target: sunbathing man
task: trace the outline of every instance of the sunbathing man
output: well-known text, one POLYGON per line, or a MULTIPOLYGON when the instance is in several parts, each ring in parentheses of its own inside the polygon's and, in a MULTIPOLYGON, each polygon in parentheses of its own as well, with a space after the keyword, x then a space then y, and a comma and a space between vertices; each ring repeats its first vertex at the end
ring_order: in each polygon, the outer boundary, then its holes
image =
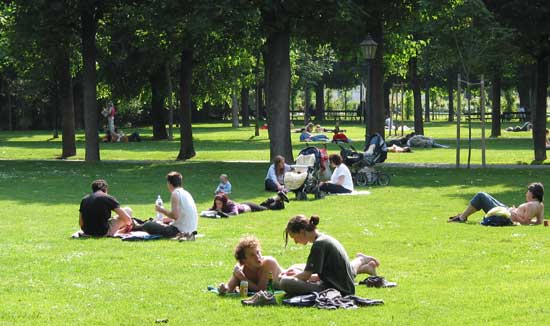
POLYGON ((544 218, 544 208, 543 201, 544 189, 542 183, 531 183, 528 187, 525 196, 527 201, 516 208, 513 206, 510 208, 498 201, 487 193, 481 192, 477 193, 472 199, 464 212, 455 216, 449 218, 448 222, 456 222, 463 223, 467 221, 468 217, 479 210, 482 210, 486 213, 496 207, 503 207, 509 210, 510 216, 510 221, 525 225, 534 224, 541 224, 544 218), (534 222, 531 219, 536 218, 534 222))
POLYGON ((241 239, 235 249, 234 253, 237 263, 234 267, 233 274, 227 283, 221 283, 218 288, 219 293, 223 294, 227 292, 233 292, 241 281, 247 281, 249 290, 254 291, 267 290, 268 275, 271 271, 273 278, 274 287, 278 288, 279 275, 283 270, 275 258, 270 256, 262 256, 260 243, 258 239, 252 236, 249 236, 241 239))

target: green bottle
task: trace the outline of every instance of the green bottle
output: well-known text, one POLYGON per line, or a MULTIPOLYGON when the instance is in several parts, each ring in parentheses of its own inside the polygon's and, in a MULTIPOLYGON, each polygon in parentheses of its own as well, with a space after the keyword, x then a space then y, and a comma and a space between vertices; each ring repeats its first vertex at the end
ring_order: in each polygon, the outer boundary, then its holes
POLYGON ((271 272, 268 273, 267 288, 267 292, 272 293, 274 293, 273 282, 273 273, 271 272))

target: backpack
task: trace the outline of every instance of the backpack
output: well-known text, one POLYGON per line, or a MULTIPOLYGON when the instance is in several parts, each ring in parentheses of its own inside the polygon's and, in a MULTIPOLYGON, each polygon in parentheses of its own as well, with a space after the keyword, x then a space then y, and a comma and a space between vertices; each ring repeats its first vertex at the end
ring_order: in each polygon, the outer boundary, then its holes
POLYGON ((514 224, 509 218, 502 216, 490 215, 492 216, 484 217, 483 219, 480 223, 481 225, 488 226, 513 226, 514 224))

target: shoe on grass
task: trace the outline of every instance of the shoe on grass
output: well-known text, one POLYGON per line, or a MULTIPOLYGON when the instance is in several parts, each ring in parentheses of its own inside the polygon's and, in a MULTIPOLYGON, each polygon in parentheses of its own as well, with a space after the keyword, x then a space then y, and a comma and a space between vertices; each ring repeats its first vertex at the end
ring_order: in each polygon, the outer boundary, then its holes
POLYGON ((289 201, 288 197, 283 191, 279 191, 281 192, 278 192, 278 196, 280 199, 281 200, 288 203, 289 201))
POLYGON ((365 279, 364 280, 359 282, 359 284, 364 284, 368 287, 383 288, 393 287, 397 286, 397 282, 390 282, 385 279, 385 278, 378 276, 370 276, 365 279))
POLYGON ((449 217, 448 221, 446 222, 455 223, 465 223, 466 221, 467 220, 463 218, 462 219, 461 214, 457 214, 457 215, 449 217))

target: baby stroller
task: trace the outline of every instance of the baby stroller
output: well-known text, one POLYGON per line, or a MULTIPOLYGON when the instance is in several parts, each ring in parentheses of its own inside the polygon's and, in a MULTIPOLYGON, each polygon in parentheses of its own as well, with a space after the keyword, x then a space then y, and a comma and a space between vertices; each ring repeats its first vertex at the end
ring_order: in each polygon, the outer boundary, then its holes
POLYGON ((327 168, 328 157, 326 147, 321 149, 311 146, 301 150, 296 160, 296 164, 292 165, 293 170, 289 172, 285 173, 285 187, 294 192, 295 192, 297 200, 307 200, 307 194, 314 194, 315 198, 318 199, 323 198, 319 189, 319 184, 321 180, 329 171, 327 168))
POLYGON ((390 182, 390 176, 387 174, 378 170, 375 166, 377 163, 381 163, 385 161, 387 157, 387 147, 383 138, 377 133, 372 135, 366 143, 365 153, 357 152, 353 146, 344 147, 341 142, 337 145, 342 149, 340 154, 344 162, 349 168, 355 184, 359 186, 372 185, 378 184, 384 186, 388 185, 390 182), (372 146, 371 152, 367 152, 371 146, 372 146))

